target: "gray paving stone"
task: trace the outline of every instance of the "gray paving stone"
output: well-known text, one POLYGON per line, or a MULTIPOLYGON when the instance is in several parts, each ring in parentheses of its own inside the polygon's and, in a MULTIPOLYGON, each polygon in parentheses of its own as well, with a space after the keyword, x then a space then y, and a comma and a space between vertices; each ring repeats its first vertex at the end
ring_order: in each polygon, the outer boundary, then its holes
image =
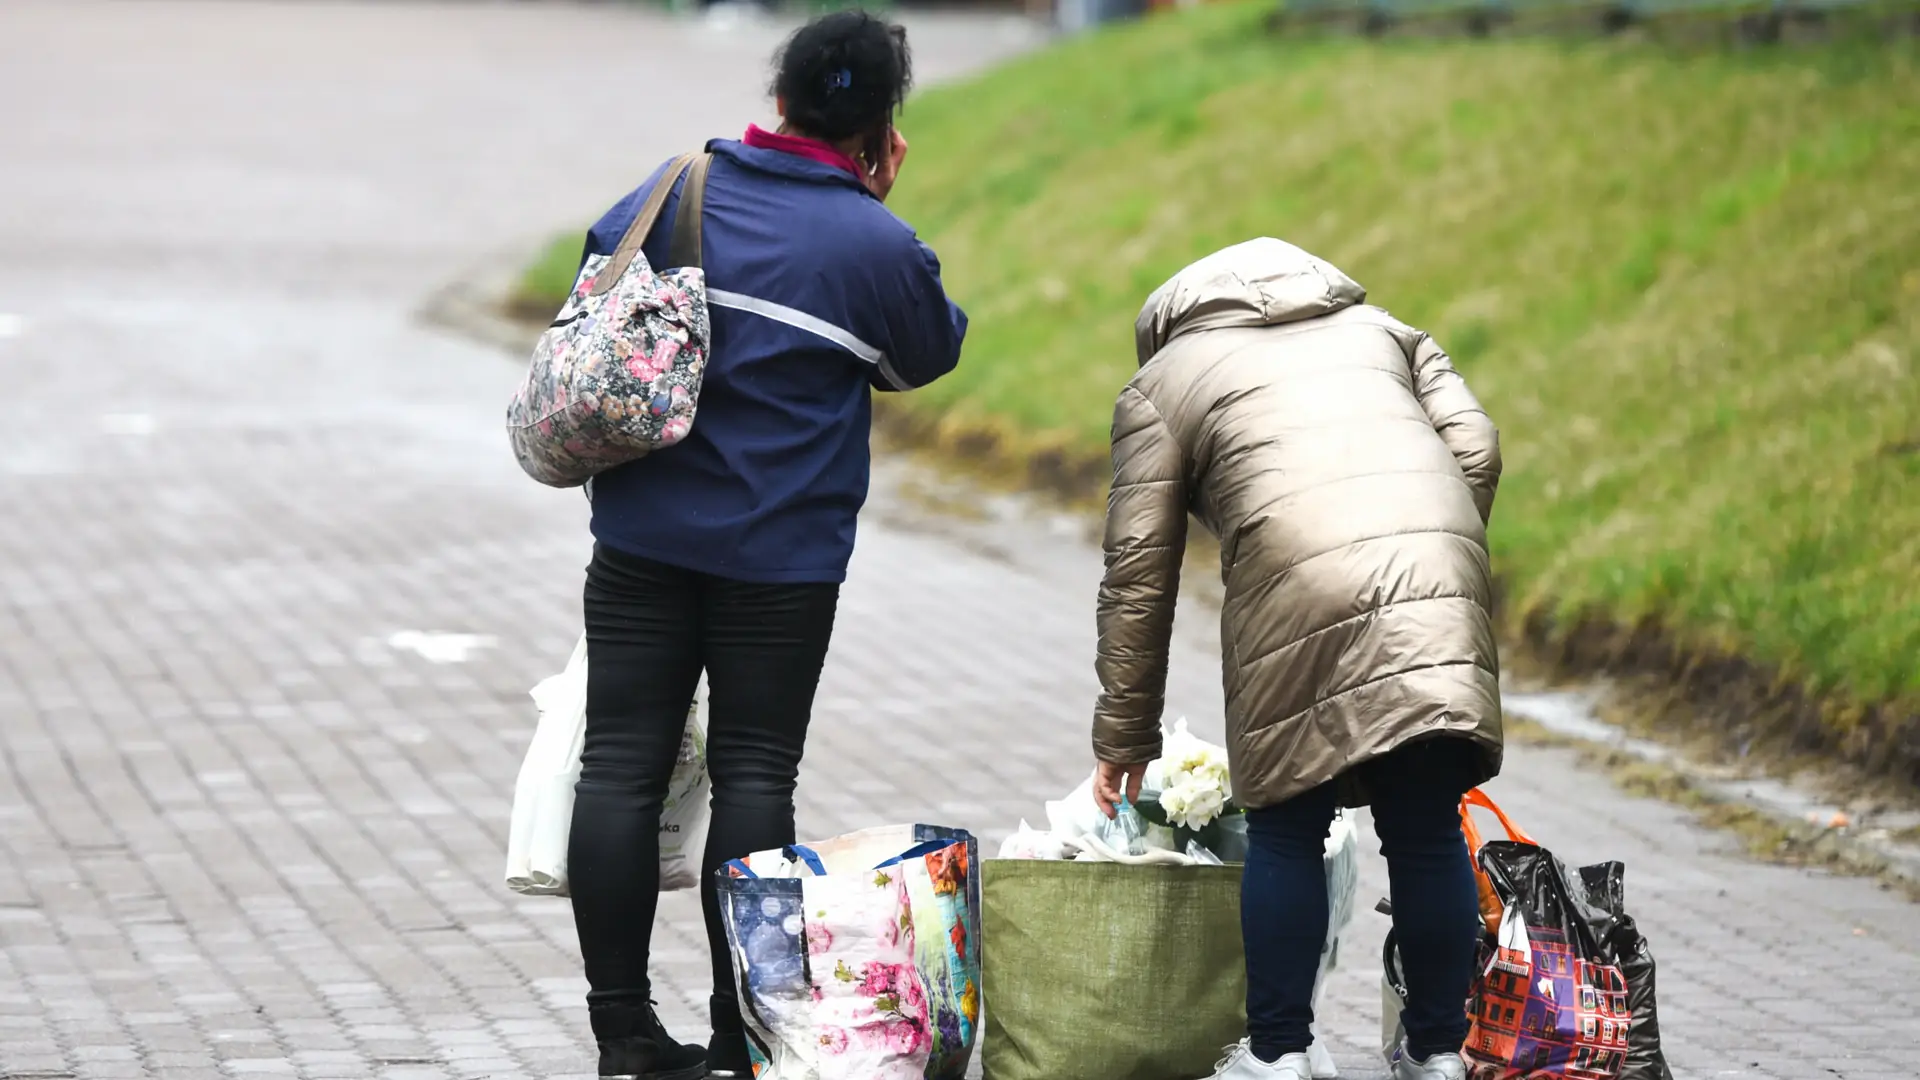
POLYGON ((217 1059, 211 1054, 199 1051, 159 1051, 148 1049, 141 1056, 148 1067, 159 1069, 209 1068, 217 1066, 217 1059))
POLYGON ((121 1078, 135 1078, 147 1076, 146 1068, 139 1060, 117 1061, 90 1061, 84 1060, 72 1067, 75 1076, 81 1080, 117 1080, 121 1078))
POLYGON ((101 1044, 91 1045, 76 1043, 69 1052, 71 1057, 80 1062, 94 1063, 139 1061, 139 1055, 136 1049, 130 1046, 101 1044))

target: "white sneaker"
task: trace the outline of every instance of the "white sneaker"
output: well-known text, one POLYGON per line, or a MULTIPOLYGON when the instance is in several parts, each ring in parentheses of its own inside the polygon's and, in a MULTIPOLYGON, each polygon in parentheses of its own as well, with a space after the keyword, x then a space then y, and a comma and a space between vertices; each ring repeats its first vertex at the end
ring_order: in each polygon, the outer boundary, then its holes
POLYGON ((1313 1076, 1310 1062, 1307 1054, 1289 1054, 1272 1063, 1263 1062, 1251 1052, 1249 1040, 1245 1040, 1227 1050, 1226 1056, 1217 1065, 1212 1080, 1312 1080, 1313 1076))
POLYGON ((1392 1080, 1465 1080, 1467 1070, 1463 1057, 1457 1053, 1436 1054, 1422 1062, 1415 1062, 1408 1053, 1406 1044, 1402 1043, 1395 1052, 1391 1065, 1392 1080))

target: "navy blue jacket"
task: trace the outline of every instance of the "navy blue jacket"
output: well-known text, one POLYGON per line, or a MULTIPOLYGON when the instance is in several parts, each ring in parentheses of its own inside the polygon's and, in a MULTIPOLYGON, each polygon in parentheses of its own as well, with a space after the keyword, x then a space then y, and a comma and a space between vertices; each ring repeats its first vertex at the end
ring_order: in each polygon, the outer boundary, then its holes
MULTIPOLYGON (((701 253, 709 291, 712 347, 691 432, 680 444, 596 476, 589 487, 594 538, 613 549, 716 576, 755 582, 841 582, 852 555, 857 515, 869 491, 871 390, 906 390, 925 385, 956 367, 967 323, 964 313, 945 296, 935 255, 850 173, 786 152, 716 139, 705 194, 701 253)), ((665 167, 621 201, 589 231, 585 255, 612 253, 665 167)), ((677 190, 643 249, 655 269, 665 269, 677 190)))

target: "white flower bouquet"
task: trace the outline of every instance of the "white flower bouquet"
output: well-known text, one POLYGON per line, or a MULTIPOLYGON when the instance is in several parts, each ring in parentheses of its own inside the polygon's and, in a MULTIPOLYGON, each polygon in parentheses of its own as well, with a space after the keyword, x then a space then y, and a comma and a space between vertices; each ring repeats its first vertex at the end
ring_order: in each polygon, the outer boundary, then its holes
POLYGON ((1022 821, 1020 831, 1008 839, 1000 854, 1002 858, 1107 860, 1115 852, 1136 857, 1170 853, 1190 861, 1228 863, 1244 861, 1247 851, 1246 819, 1243 808, 1234 803, 1226 750, 1192 735, 1183 719, 1164 732, 1162 756, 1147 766, 1138 800, 1124 805, 1117 818, 1110 820, 1097 805, 1093 774, 1063 798, 1046 803, 1046 829, 1039 832, 1022 821))
POLYGON ((1162 756, 1148 767, 1136 807, 1148 824, 1173 831, 1172 850, 1185 851, 1190 843, 1197 843, 1226 862, 1244 859, 1244 811, 1234 803, 1226 750, 1191 734, 1183 718, 1164 736, 1162 756))

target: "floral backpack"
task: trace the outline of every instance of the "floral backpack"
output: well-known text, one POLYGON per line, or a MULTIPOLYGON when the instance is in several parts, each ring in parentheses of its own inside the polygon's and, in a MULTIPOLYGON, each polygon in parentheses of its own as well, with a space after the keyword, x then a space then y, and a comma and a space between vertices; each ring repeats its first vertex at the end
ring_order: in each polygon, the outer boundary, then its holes
POLYGON ((535 480, 554 487, 580 486, 598 473, 682 441, 691 429, 710 346, 710 328, 701 251, 701 214, 710 154, 685 154, 669 164, 612 255, 588 257, 562 310, 536 344, 527 375, 506 410, 508 430, 519 465, 535 480), (656 273, 641 250, 680 176, 687 177, 673 225, 668 269, 656 273))

